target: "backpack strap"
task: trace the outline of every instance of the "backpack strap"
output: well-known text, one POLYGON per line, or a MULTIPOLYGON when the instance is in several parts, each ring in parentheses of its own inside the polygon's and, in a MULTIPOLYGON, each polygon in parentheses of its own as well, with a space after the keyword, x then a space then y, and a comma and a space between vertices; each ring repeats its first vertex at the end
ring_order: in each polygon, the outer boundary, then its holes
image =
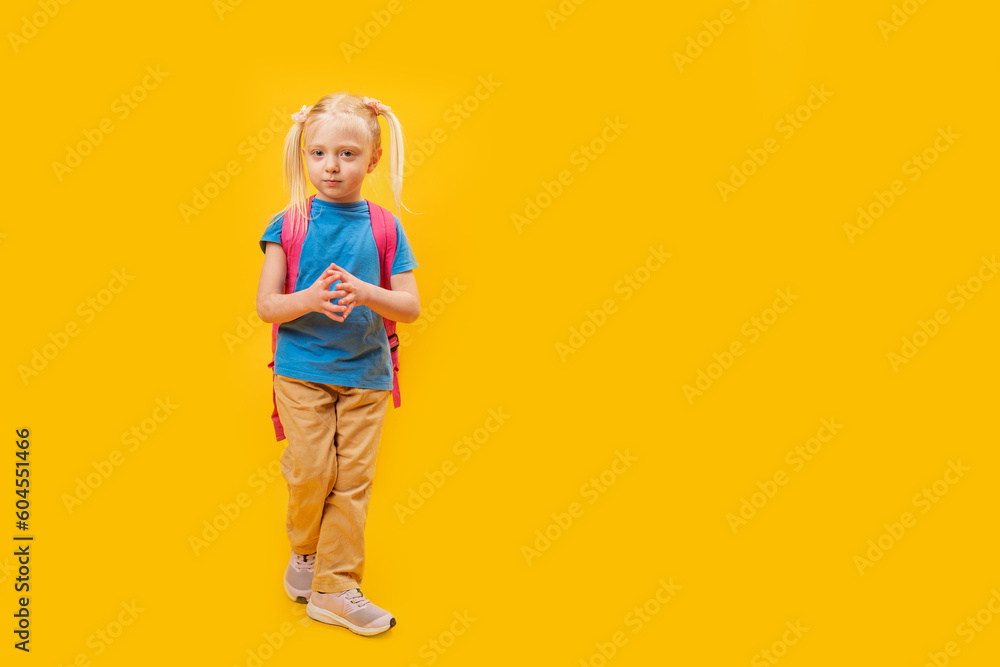
MULTIPOLYGON (((367 200, 373 233, 378 252, 380 268, 380 282, 383 289, 391 290, 391 271, 397 247, 397 238, 395 220, 393 214, 385 208, 367 200)), ((398 337, 396 333, 396 322, 383 317, 384 326, 388 340, 393 369, 393 405, 398 408, 401 404, 400 391, 398 379, 399 364, 398 357, 398 337)))
MULTIPOLYGON (((290 294, 295 291, 302 245, 306 235, 314 195, 307 200, 305 221, 298 215, 294 208, 288 210, 282 218, 281 245, 286 257, 286 272, 284 288, 284 294, 290 294)), ((272 382, 272 400, 273 404, 272 421, 274 425, 276 437, 278 441, 285 439, 283 428, 278 414, 275 395, 272 382)), ((272 378, 275 361, 276 347, 278 330, 281 323, 274 323, 272 329, 271 343, 272 359, 268 366, 272 371, 272 378)))

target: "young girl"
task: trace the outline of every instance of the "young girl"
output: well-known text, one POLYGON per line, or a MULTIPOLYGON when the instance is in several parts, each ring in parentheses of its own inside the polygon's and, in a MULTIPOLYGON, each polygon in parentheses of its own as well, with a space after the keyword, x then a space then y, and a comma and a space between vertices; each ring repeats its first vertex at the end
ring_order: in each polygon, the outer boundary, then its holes
POLYGON ((287 441, 280 463, 290 493, 286 525, 292 551, 284 576, 284 588, 291 599, 306 603, 309 617, 365 635, 381 633, 396 625, 393 615, 369 601, 360 590, 364 564, 364 528, 383 422, 393 386, 393 368, 383 318, 404 323, 416 321, 421 306, 413 270, 418 264, 395 215, 397 246, 391 269, 391 291, 380 287, 380 264, 367 201, 361 197, 362 184, 383 156, 378 116, 384 116, 390 130, 391 188, 399 211, 403 168, 402 130, 395 115, 377 100, 337 92, 296 113, 285 143, 284 174, 292 192, 288 206, 274 218, 259 241, 265 254, 257 296, 257 313, 264 322, 283 323, 278 329, 274 365, 274 401, 287 441), (290 214, 285 224, 306 221, 294 293, 285 294, 286 258, 280 241, 284 214, 290 214), (318 193, 308 198, 303 171, 318 193))

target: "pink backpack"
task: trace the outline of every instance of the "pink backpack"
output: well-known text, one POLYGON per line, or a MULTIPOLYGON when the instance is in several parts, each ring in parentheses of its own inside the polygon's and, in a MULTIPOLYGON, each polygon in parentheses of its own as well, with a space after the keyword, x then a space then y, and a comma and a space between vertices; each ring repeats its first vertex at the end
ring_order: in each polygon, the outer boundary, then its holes
MULTIPOLYGON (((394 217, 390 211, 366 199, 368 205, 373 234, 378 251, 380 267, 380 286, 385 289, 391 289, 391 270, 396 250, 397 238, 394 217)), ((305 236, 306 225, 302 224, 294 225, 290 223, 297 215, 294 209, 288 209, 282 221, 281 244, 286 256, 286 275, 284 293, 289 294, 295 290, 302 244, 305 236), (293 235, 293 227, 299 231, 293 235)), ((393 387, 392 392, 394 407, 399 407, 401 403, 398 379, 398 337, 395 332, 396 322, 382 317, 389 345, 393 369, 393 387)), ((272 389, 272 399, 274 406, 272 418, 278 442, 286 437, 277 411, 276 398, 272 389)), ((268 366, 273 373, 279 323, 274 323, 272 330, 272 359, 268 366)), ((308 199, 306 211, 307 219, 311 208, 314 195, 308 199)))

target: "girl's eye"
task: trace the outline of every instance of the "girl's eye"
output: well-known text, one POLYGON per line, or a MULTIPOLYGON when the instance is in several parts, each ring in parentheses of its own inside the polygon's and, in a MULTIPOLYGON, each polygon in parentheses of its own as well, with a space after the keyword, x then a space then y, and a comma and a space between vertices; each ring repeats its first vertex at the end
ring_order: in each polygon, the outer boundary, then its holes
POLYGON ((344 151, 343 154, 347 155, 345 156, 350 156, 354 154, 350 151, 344 151))
POLYGON ((312 155, 317 156, 319 156, 322 152, 323 151, 315 150, 313 152, 312 150, 312 155))

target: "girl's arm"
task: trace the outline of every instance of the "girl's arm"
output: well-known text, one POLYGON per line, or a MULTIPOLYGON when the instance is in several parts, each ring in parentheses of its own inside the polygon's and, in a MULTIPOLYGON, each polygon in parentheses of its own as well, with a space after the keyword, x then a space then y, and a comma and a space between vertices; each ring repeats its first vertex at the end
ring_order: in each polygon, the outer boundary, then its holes
POLYGON ((329 270, 308 288, 289 294, 283 294, 286 271, 286 258, 280 244, 267 241, 264 262, 259 282, 256 304, 258 317, 264 322, 275 323, 288 322, 310 312, 319 312, 341 323, 347 314, 341 314, 349 308, 330 303, 330 299, 343 297, 348 293, 340 290, 331 291, 329 287, 337 279, 329 275, 329 270))
POLYGON ((373 311, 391 320, 404 323, 413 323, 420 315, 420 302, 415 277, 412 270, 390 276, 391 290, 387 290, 372 284, 366 305, 373 311))

